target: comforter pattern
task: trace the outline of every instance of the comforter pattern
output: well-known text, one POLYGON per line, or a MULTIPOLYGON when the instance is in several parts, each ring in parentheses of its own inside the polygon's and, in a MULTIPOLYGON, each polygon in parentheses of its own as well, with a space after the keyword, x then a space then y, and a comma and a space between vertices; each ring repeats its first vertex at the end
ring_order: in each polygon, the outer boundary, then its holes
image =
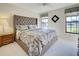
POLYGON ((28 54, 31 56, 36 56, 40 55, 43 47, 53 39, 53 37, 56 37, 56 33, 55 30, 43 29, 35 29, 31 30, 24 30, 19 32, 19 36, 20 40, 21 40, 25 43, 27 44, 28 50, 28 54))

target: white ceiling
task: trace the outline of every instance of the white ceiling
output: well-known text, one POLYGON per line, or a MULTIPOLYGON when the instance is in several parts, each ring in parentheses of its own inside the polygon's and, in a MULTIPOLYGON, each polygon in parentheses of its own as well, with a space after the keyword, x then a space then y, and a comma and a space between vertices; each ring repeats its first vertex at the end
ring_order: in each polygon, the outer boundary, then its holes
POLYGON ((12 5, 14 5, 21 8, 31 10, 31 11, 39 14, 51 11, 52 10, 54 10, 60 8, 66 7, 74 4, 75 3, 46 3, 46 5, 43 5, 43 3, 15 3, 12 5))

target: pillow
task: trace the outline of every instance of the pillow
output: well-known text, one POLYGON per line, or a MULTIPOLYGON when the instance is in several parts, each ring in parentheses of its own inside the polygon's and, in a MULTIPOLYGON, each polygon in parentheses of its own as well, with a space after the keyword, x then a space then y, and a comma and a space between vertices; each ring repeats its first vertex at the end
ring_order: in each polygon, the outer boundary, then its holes
POLYGON ((16 29, 19 30, 27 30, 28 29, 28 25, 16 25, 16 29))
POLYGON ((21 29, 20 25, 16 25, 16 29, 19 30, 21 29))
POLYGON ((28 26, 26 25, 21 25, 20 28, 21 26, 21 30, 28 30, 28 26))
POLYGON ((29 27, 28 25, 29 29, 36 29, 37 27, 37 25, 29 25, 29 27))

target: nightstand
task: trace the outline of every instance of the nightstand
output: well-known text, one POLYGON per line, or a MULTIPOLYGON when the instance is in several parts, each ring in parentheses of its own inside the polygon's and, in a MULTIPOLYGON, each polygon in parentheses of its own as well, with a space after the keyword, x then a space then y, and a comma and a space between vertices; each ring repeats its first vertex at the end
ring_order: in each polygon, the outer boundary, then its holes
POLYGON ((0 38, 0 46, 2 46, 8 44, 12 42, 14 42, 14 34, 8 34, 6 35, 1 35, 0 38))
POLYGON ((2 46, 2 36, 0 36, 0 46, 2 46))

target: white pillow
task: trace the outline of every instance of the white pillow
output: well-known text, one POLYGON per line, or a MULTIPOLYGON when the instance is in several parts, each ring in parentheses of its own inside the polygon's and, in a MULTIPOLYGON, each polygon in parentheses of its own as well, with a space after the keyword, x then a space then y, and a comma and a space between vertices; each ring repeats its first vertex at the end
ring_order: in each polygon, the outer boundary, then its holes
POLYGON ((16 29, 19 30, 21 29, 20 25, 16 25, 16 29))
POLYGON ((29 25, 29 29, 36 29, 37 27, 37 25, 29 25))
POLYGON ((28 25, 21 25, 20 28, 21 26, 21 30, 28 30, 28 25))
POLYGON ((27 30, 28 29, 28 25, 16 25, 16 29, 19 30, 27 30))

